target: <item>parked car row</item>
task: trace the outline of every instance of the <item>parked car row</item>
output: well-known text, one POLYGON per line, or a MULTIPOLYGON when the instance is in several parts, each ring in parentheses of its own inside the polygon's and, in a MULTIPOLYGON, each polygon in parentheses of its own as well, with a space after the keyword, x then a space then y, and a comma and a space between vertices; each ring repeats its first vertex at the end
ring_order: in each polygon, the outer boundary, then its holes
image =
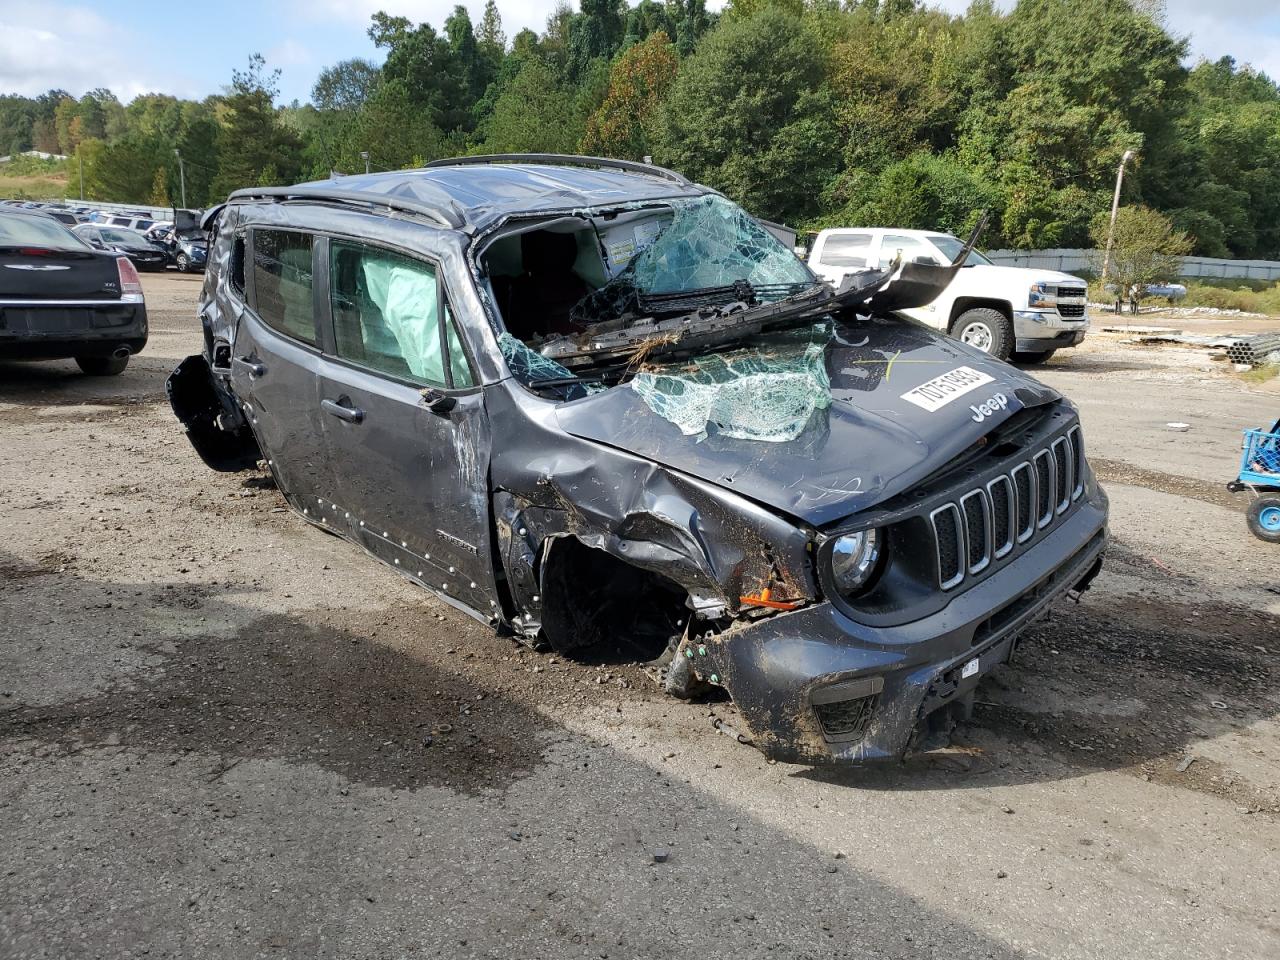
POLYGON ((0 210, 14 209, 43 214, 74 230, 95 249, 125 253, 139 270, 157 270, 172 266, 184 273, 202 271, 205 265, 207 248, 206 239, 198 228, 198 219, 192 211, 175 210, 175 219, 163 220, 141 213, 120 213, 96 210, 86 206, 62 203, 8 200, 0 202, 0 210))

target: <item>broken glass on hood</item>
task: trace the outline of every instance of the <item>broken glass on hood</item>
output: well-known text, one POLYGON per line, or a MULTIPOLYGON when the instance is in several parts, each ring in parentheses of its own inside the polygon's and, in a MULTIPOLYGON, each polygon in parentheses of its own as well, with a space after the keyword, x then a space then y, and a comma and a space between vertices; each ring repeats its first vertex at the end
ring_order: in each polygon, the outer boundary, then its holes
POLYGON ((650 409, 679 428, 684 435, 702 438, 712 428, 722 435, 737 439, 777 442, 792 441, 804 431, 814 411, 831 405, 830 384, 824 357, 832 332, 831 324, 824 323, 805 329, 770 336, 738 349, 706 354, 685 361, 646 365, 629 384, 650 409))

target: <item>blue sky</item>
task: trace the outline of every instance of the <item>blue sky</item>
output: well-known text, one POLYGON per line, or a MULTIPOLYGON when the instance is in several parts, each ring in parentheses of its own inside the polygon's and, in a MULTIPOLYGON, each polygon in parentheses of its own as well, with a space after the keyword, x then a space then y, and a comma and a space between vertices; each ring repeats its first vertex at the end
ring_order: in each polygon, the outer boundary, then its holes
MULTIPOLYGON (((40 3, 35 0, 0 0, 0 93, 36 94, 57 86, 77 95, 97 86, 107 86, 126 102, 138 93, 155 91, 196 98, 220 91, 252 52, 263 52, 271 66, 280 68, 283 100, 306 99, 319 70, 339 60, 357 56, 381 59, 366 36, 370 13, 382 9, 440 26, 457 0, 216 0, 212 3, 187 0, 101 0, 40 3)), ((1191 37, 1192 58, 1230 55, 1280 78, 1280 0, 1166 0, 1166 22, 1175 33, 1191 37)), ((527 26, 540 30, 556 0, 498 0, 508 37, 527 26)), ((960 12, 969 0, 935 0, 935 5, 960 12)), ((477 22, 484 0, 471 0, 466 4, 477 22)), ((712 0, 709 6, 717 9, 724 0, 712 0)), ((1006 9, 1013 0, 997 0, 1006 9)))

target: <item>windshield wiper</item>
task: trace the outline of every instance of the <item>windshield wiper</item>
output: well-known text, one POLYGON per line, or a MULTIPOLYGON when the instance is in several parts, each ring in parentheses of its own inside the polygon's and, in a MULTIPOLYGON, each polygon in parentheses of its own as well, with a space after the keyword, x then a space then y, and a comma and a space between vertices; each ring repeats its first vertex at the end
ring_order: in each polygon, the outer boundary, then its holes
POLYGON ((819 285, 820 281, 812 280, 763 284, 753 284, 743 278, 730 284, 659 293, 644 293, 637 291, 637 303, 641 312, 651 315, 672 315, 688 313, 705 306, 716 306, 739 302, 750 306, 783 299, 819 285))

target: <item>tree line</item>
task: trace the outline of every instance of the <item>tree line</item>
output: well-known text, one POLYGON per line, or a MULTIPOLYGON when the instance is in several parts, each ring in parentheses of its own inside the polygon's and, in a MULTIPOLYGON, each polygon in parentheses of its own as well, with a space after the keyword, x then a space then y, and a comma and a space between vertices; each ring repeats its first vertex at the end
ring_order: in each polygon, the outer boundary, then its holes
POLYGON ((731 0, 721 13, 708 12, 704 0, 586 0, 557 8, 541 33, 525 29, 508 39, 495 0, 488 0, 478 23, 459 5, 440 27, 378 12, 367 30, 384 61, 345 60, 321 72, 308 103, 278 104, 278 74, 256 55, 222 93, 197 102, 154 93, 123 105, 106 89, 77 98, 56 89, 36 98, 0 97, 0 153, 29 149, 71 154, 69 196, 84 194, 102 200, 176 202, 178 193, 177 148, 185 161, 188 205, 213 203, 240 186, 287 183, 345 173, 411 167, 447 155, 498 152, 576 152, 655 161, 725 192, 760 216, 805 227, 871 224, 967 231, 982 209, 993 212, 986 245, 1031 248, 1088 246, 1098 218, 1108 211, 1117 164, 1127 148, 1138 152, 1126 180, 1124 203, 1162 212, 1199 255, 1280 258, 1280 86, 1264 74, 1227 58, 1186 68, 1187 42, 1168 30, 1159 0, 1021 0, 1008 14, 977 0, 960 16, 901 0, 731 0))

